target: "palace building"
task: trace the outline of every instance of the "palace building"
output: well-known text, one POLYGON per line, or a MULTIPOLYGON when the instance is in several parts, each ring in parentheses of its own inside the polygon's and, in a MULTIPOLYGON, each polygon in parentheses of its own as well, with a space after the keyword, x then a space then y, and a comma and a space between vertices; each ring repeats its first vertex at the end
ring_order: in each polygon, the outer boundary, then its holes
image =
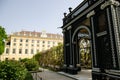
POLYGON ((26 58, 32 58, 33 56, 34 55, 39 52, 44 51, 51 48, 51 47, 56 46, 59 44, 57 43, 62 43, 63 41, 63 39, 62 35, 59 34, 55 34, 47 33, 44 31, 40 32, 30 31, 23 31, 19 32, 16 32, 10 35, 8 39, 5 43, 5 50, 2 56, 1 55, 1 60, 11 59, 18 60, 26 58))

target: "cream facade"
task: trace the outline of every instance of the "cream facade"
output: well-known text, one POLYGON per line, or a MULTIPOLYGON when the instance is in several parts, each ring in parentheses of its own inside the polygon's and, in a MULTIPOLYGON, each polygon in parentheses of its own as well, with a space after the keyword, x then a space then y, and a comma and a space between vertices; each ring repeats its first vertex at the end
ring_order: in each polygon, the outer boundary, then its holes
POLYGON ((32 58, 33 56, 34 55, 39 52, 44 51, 51 48, 51 47, 59 45, 57 44, 59 43, 63 43, 63 39, 62 35, 56 34, 46 33, 45 31, 41 32, 37 32, 33 31, 34 32, 28 31, 20 31, 22 32, 17 32, 10 35, 9 40, 6 41, 5 46, 5 50, 2 56, 1 55, 1 60, 9 59, 13 59, 18 60, 26 58, 32 58))

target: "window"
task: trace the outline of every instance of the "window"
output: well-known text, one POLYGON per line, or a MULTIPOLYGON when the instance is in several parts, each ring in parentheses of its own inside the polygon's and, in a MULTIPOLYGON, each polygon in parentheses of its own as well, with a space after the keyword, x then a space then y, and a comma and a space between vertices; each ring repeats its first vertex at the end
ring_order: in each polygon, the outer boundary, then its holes
POLYGON ((39 45, 36 46, 39 47, 39 45))
POLYGON ((31 44, 32 48, 34 45, 35 44, 31 44))
POLYGON ((53 42, 53 46, 55 46, 55 42, 53 42))
POLYGON ((37 40, 37 43, 39 43, 39 40, 37 40))
POLYGON ((6 54, 8 54, 9 53, 9 49, 7 47, 6 49, 6 54))
POLYGON ((25 49, 25 54, 28 54, 28 49, 25 49))
POLYGON ((32 43, 34 43, 34 40, 32 40, 32 43))
POLYGON ((28 44, 25 45, 28 46, 28 44))
POLYGON ((55 42, 52 43, 55 44, 55 42))
POLYGON ((18 59, 21 60, 21 58, 18 59))
POLYGON ((19 45, 22 46, 22 44, 19 45))
POLYGON ((14 38, 14 42, 16 42, 16 38, 14 38))
POLYGON ((37 52, 39 52, 39 49, 37 49, 37 52))
POLYGON ((32 50, 31 48, 31 54, 35 53, 34 52, 33 48, 32 50))
POLYGON ((13 54, 15 54, 16 53, 16 49, 14 48, 13 50, 13 54))
POLYGON ((23 53, 22 52, 22 49, 19 49, 19 54, 23 53))
POLYGON ((12 44, 15 46, 16 46, 16 43, 12 44))
POLYGON ((48 41, 48 44, 50 44, 50 41, 48 41))
POLYGON ((106 11, 104 9, 102 12, 101 10, 98 14, 97 12, 96 15, 94 17, 94 21, 96 24, 95 23, 96 28, 96 32, 99 33, 105 31, 106 31, 107 27, 107 23, 106 25, 107 21, 106 11))
POLYGON ((8 58, 5 58, 5 60, 8 60, 8 58))
POLYGON ((45 47, 45 45, 42 45, 42 47, 45 47))
POLYGON ((45 41, 42 42, 45 43, 45 41))
POLYGON ((21 40, 20 38, 20 42, 23 42, 22 38, 21 40))
POLYGON ((12 58, 12 60, 15 60, 15 58, 12 58))
POLYGON ((48 49, 50 46, 51 45, 48 45, 48 49))
POLYGON ((10 42, 7 42, 6 45, 10 45, 10 42))
POLYGON ((26 39, 26 42, 28 42, 28 39, 26 39))

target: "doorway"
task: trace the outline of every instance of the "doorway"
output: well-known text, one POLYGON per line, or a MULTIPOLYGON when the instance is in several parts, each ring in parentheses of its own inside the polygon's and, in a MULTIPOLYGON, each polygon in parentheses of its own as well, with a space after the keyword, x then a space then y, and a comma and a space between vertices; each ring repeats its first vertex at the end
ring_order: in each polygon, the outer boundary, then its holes
POLYGON ((86 38, 80 38, 79 43, 79 50, 80 62, 81 68, 90 69, 91 69, 92 66, 90 65, 92 64, 91 57, 91 50, 90 39, 86 38))
POLYGON ((91 50, 91 38, 90 34, 91 34, 89 29, 87 27, 83 28, 85 27, 81 28, 78 32, 78 44, 79 50, 78 51, 79 55, 79 59, 80 61, 79 60, 81 67, 81 68, 90 69, 92 68, 92 63, 91 50))
POLYGON ((77 67, 81 67, 79 68, 81 69, 77 72, 79 73, 77 74, 80 79, 82 79, 79 77, 86 76, 84 78, 87 80, 87 79, 92 80, 92 74, 91 76, 92 66, 92 49, 91 36, 91 32, 88 26, 79 26, 79 27, 76 31, 76 38, 74 38, 77 42, 76 46, 78 47, 75 47, 77 52, 76 51, 77 56, 76 54, 77 60, 77 67), (78 65, 79 63, 79 66, 78 65))

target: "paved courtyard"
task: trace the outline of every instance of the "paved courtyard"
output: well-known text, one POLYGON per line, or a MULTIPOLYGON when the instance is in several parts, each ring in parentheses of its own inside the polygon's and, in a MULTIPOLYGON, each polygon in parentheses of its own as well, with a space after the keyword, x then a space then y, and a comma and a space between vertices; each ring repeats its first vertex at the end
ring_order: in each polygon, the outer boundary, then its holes
POLYGON ((37 78, 35 73, 34 76, 33 74, 34 80, 76 80, 69 77, 62 75, 56 72, 51 71, 46 69, 44 69, 43 72, 41 72, 37 73, 37 78), (39 78, 42 77, 42 79, 39 78))
POLYGON ((75 75, 67 74, 63 72, 59 72, 59 73, 69 77, 73 78, 77 80, 92 80, 91 75, 91 70, 87 70, 83 69, 82 70, 81 72, 77 72, 79 73, 75 75))
POLYGON ((34 80, 92 80, 91 77, 91 70, 83 70, 76 75, 72 75, 62 72, 54 72, 47 69, 44 69, 43 72, 38 72, 38 73, 33 75, 34 79, 34 80), (36 78, 36 76, 37 76, 37 77, 36 78), (41 79, 41 78, 42 78, 43 79, 41 79))

